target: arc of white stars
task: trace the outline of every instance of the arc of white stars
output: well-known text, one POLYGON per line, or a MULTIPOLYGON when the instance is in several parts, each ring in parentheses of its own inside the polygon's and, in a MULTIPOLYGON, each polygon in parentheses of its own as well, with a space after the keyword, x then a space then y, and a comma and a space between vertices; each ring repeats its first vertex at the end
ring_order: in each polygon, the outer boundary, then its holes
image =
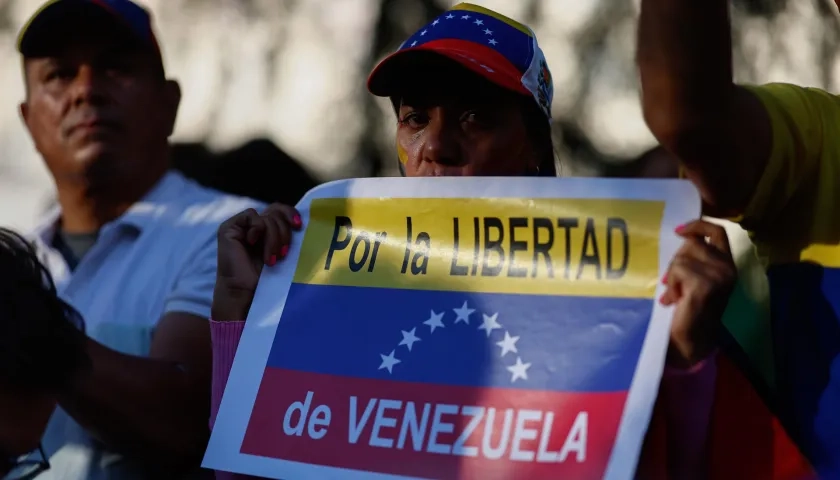
POLYGON ((430 333, 434 332, 436 328, 443 328, 445 327, 442 321, 444 314, 443 312, 439 314, 435 313, 432 309, 431 314, 429 319, 423 322, 424 324, 429 326, 431 330, 430 333))
POLYGON ((455 323, 456 324, 463 321, 464 323, 469 324, 470 315, 476 310, 468 308, 468 303, 469 302, 465 301, 462 307, 453 309, 457 316, 455 323))
POLYGON ((497 322, 498 313, 493 314, 495 315, 489 316, 484 313, 482 325, 477 328, 480 330, 485 330, 488 338, 490 337, 492 331, 496 329, 500 329, 503 327, 497 322))
POLYGON ((527 370, 531 367, 531 363, 523 363, 521 358, 517 356, 516 362, 514 365, 507 367, 507 370, 511 372, 512 376, 511 381, 513 384, 517 379, 528 380, 527 370))
MULTIPOLYGON (((517 356, 514 364, 506 367, 511 374, 511 383, 521 380, 528 381, 528 371, 532 364, 523 362, 521 357, 517 356)), ((501 348, 501 357, 505 357, 509 353, 519 354, 516 344, 520 340, 520 336, 511 336, 508 330, 504 331, 504 339, 495 344, 501 348)), ((498 312, 491 315, 482 314, 483 320, 478 329, 484 330, 489 338, 494 330, 504 328, 498 321, 498 312)), ((381 362, 379 370, 385 369, 391 375, 395 365, 403 362, 396 357, 396 348, 387 355, 380 354, 381 362)), ((398 346, 406 346, 410 353, 414 344, 422 339, 416 335, 416 327, 409 331, 402 330, 402 339, 398 346)), ((440 313, 430 310, 430 318, 422 323, 428 325, 431 333, 437 328, 444 328, 443 319, 446 311, 440 313)), ((461 307, 453 309, 457 316, 455 323, 463 322, 469 324, 469 318, 476 310, 469 307, 467 300, 461 307)))
POLYGON ((505 331, 505 335, 503 340, 496 343, 502 350, 501 357, 503 357, 508 353, 518 353, 518 350, 516 346, 516 342, 521 338, 518 336, 512 337, 507 330, 505 331))
POLYGON ((395 350, 392 350, 388 356, 381 354, 380 355, 382 362, 379 367, 379 370, 383 369, 387 369, 389 374, 392 374, 392 370, 394 365, 401 363, 401 360, 395 358, 395 350))
POLYGON ((409 331, 401 331, 403 338, 401 342, 400 342, 398 346, 404 345, 411 351, 414 343, 421 340, 420 338, 416 336, 416 327, 409 331))

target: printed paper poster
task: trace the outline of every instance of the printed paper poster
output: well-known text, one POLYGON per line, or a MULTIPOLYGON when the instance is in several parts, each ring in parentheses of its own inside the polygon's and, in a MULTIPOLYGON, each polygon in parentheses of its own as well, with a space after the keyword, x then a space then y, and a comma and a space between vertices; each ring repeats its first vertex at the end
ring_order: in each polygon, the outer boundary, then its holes
POLYGON ((314 190, 299 205, 305 225, 285 263, 265 272, 241 343, 205 461, 207 467, 274 478, 432 478, 451 479, 632 478, 661 374, 671 314, 654 301, 661 288, 658 281, 679 243, 672 229, 699 215, 699 198, 691 185, 678 181, 625 181, 570 179, 372 179, 339 182, 314 190))

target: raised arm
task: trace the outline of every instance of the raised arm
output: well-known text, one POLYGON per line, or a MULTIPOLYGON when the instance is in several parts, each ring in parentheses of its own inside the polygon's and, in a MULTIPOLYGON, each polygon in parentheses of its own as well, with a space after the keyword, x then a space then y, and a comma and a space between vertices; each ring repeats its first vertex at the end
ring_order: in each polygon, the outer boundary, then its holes
POLYGON ((637 60, 641 76, 643 111, 647 124, 660 143, 680 160, 687 175, 700 190, 709 214, 717 216, 733 216, 743 213, 757 186, 771 153, 772 130, 769 116, 758 97, 733 83, 730 22, 728 0, 689 1, 683 0, 642 0, 641 18, 639 23, 637 60))

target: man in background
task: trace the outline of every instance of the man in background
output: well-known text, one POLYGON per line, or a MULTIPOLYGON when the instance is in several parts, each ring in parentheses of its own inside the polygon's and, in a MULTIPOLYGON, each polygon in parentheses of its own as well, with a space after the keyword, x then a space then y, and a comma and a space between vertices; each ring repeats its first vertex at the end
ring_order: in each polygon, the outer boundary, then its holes
POLYGON ((59 208, 45 219, 33 237, 40 255, 56 282, 59 294, 86 319, 88 337, 85 348, 91 367, 71 380, 48 426, 42 444, 52 466, 42 478, 168 478, 197 470, 204 452, 208 435, 211 354, 208 321, 216 267, 216 232, 220 221, 256 203, 201 187, 169 169, 169 138, 173 131, 180 98, 179 84, 167 79, 149 13, 129 0, 59 0, 46 3, 23 28, 19 42, 27 95, 19 110, 32 139, 54 179, 59 208))

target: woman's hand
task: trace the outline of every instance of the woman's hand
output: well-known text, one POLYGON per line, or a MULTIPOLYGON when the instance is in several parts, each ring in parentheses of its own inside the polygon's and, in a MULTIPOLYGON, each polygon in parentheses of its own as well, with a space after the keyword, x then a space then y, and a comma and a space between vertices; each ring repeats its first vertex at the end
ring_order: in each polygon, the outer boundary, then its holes
POLYGON ((294 208, 280 204, 272 204, 260 215, 253 209, 245 210, 221 224, 218 233, 218 257, 217 274, 211 316, 215 321, 240 321, 246 319, 263 266, 267 265, 272 266, 287 256, 293 231, 299 230, 302 226, 301 216, 294 208))
POLYGON ((675 256, 663 281, 668 288, 659 301, 665 306, 676 305, 671 332, 671 343, 668 354, 668 363, 674 367, 689 368, 709 356, 716 348, 721 326, 721 320, 737 278, 737 271, 733 260, 727 235, 723 227, 698 219, 679 228, 675 232, 686 240, 675 256))

